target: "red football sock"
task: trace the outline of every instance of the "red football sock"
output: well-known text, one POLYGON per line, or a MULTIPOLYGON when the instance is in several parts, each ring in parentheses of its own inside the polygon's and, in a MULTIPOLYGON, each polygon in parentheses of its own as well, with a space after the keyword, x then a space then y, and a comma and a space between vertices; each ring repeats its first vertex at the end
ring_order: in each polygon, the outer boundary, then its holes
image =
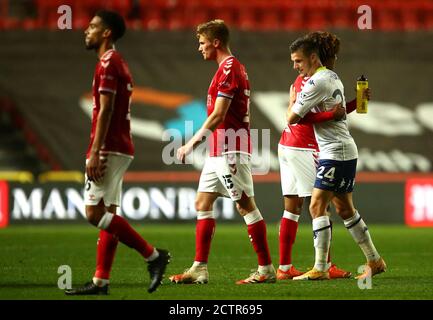
POLYGON ((96 270, 94 277, 102 279, 109 279, 112 266, 114 259, 115 254, 118 243, 117 237, 111 234, 104 230, 100 230, 99 237, 97 244, 96 270))
POLYGON ((248 225, 248 233, 251 241, 253 245, 254 249, 257 254, 258 258, 258 264, 263 266, 271 264, 271 259, 267 241, 266 234, 266 225, 263 219, 253 224, 248 225))
POLYGON ((215 219, 198 219, 196 226, 196 250, 195 261, 207 263, 211 244, 215 228, 215 219))
POLYGON ((106 230, 110 233, 116 235, 120 242, 136 250, 145 258, 149 257, 153 253, 154 247, 146 242, 130 225, 125 219, 117 215, 113 215, 113 217, 110 224, 106 230))
POLYGON ((279 240, 280 258, 279 265, 290 265, 291 261, 292 247, 295 241, 297 231, 298 227, 298 222, 283 217, 281 220, 279 234, 279 240))

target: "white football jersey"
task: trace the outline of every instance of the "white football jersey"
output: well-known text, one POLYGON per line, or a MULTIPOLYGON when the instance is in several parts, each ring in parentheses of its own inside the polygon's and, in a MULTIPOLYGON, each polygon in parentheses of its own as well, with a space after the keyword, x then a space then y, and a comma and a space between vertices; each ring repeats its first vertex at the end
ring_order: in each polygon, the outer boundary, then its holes
MULTIPOLYGON (((310 111, 315 112, 330 111, 337 103, 342 103, 343 107, 347 107, 344 95, 344 86, 336 73, 321 66, 316 72, 306 83, 291 110, 302 118, 310 111)), ((314 124, 315 135, 320 149, 320 159, 327 159, 343 161, 350 160, 358 158, 358 154, 357 147, 349 131, 346 119, 339 121, 333 120, 314 124)))

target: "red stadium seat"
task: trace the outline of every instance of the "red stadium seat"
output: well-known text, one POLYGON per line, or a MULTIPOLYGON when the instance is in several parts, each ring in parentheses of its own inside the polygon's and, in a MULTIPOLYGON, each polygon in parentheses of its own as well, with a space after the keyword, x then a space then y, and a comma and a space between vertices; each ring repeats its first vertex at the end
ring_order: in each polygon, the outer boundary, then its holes
POLYGON ((294 3, 286 3, 283 8, 282 13, 282 28, 289 31, 295 31, 299 30, 304 29, 307 22, 306 19, 306 10, 305 6, 301 3, 296 2, 294 3))
POLYGON ((238 16, 237 25, 239 29, 244 30, 252 30, 257 27, 257 20, 255 8, 247 6, 246 7, 242 7, 238 9, 238 16))

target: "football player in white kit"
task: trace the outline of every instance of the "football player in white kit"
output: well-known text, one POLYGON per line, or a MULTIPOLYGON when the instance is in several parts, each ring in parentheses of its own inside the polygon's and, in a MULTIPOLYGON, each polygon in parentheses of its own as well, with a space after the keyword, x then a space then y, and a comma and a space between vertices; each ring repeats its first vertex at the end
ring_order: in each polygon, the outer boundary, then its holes
MULTIPOLYGON (((312 224, 313 228, 315 253, 315 263, 312 269, 300 276, 292 278, 295 280, 318 280, 329 279, 327 259, 331 235, 329 218, 326 214, 326 209, 332 200, 338 215, 344 220, 344 224, 360 247, 367 260, 365 272, 355 278, 361 279, 386 271, 386 264, 377 251, 372 241, 367 227, 354 206, 352 198, 358 154, 357 147, 348 130, 347 121, 344 119, 340 121, 331 121, 314 124, 315 135, 320 149, 318 167, 310 207, 310 212, 313 220, 312 224)), ((319 56, 318 44, 310 38, 299 38, 291 44, 291 59, 299 72, 311 77, 303 88, 299 98, 288 113, 288 123, 293 124, 297 123, 310 111, 317 112, 328 111, 341 102, 345 107, 344 86, 336 73, 322 66, 319 56)))

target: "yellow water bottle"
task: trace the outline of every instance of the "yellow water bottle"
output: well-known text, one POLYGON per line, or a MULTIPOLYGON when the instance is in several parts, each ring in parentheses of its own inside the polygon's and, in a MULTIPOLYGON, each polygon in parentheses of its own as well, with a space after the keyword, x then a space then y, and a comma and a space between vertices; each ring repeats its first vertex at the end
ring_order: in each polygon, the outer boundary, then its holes
POLYGON ((367 113, 368 109, 368 101, 366 97, 363 97, 363 94, 364 90, 368 88, 368 82, 367 78, 363 75, 362 75, 357 79, 356 94, 356 109, 357 113, 367 113))

